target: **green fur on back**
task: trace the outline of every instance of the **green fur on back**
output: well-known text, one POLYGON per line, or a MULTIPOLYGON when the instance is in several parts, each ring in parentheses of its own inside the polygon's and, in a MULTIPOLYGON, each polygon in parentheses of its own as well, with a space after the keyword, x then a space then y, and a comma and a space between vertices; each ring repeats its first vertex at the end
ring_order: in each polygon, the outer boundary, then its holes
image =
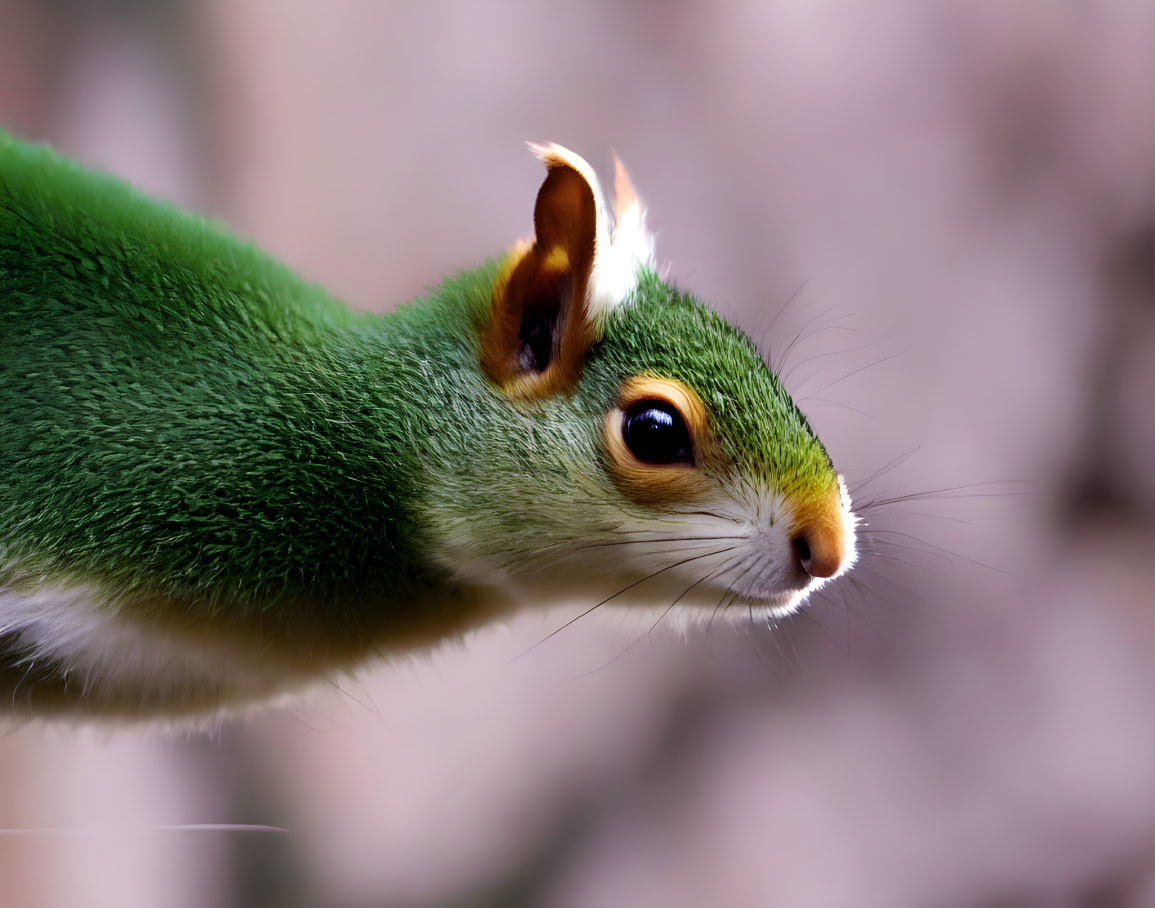
POLYGON ((571 509, 623 507, 601 467, 600 426, 625 377, 645 372, 677 379, 697 390, 738 479, 801 495, 825 491, 835 482, 827 455, 751 342, 714 313, 645 273, 631 303, 612 314, 573 395, 531 406, 513 404, 481 377, 475 327, 486 312, 497 265, 491 261, 387 316, 359 315, 213 223, 143 197, 116 180, 90 174, 45 149, 0 136, 0 587, 54 578, 98 582, 125 598, 160 597, 195 615, 258 614, 273 622, 302 613, 355 631, 384 623, 452 583, 455 546, 512 562, 526 540, 565 540, 571 509))
MULTIPOLYGON (((429 581, 414 556, 409 502, 420 431, 410 414, 419 412, 427 394, 416 384, 423 347, 446 344, 416 306, 382 321, 353 313, 251 246, 243 245, 212 223, 142 197, 114 179, 90 175, 49 151, 0 139, 0 539, 6 563, 19 565, 22 576, 55 575, 111 581, 116 589, 179 595, 197 608, 272 609, 280 602, 332 608, 335 615, 429 581)), ((445 294, 482 293, 483 275, 445 294)))

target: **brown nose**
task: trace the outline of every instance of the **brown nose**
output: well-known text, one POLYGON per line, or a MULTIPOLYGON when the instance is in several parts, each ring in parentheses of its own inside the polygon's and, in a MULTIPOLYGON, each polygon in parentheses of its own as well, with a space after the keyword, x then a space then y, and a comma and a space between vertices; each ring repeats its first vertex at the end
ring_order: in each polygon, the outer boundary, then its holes
POLYGON ((792 545, 799 564, 813 578, 829 578, 838 573, 846 556, 846 545, 845 518, 837 493, 829 498, 798 506, 793 528, 792 545))

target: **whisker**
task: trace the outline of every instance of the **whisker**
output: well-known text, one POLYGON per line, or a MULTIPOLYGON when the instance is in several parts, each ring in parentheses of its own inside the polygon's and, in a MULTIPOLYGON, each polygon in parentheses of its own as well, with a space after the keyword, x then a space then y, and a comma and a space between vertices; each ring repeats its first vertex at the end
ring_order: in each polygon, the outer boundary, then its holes
MULTIPOLYGON (((879 601, 885 601, 882 596, 866 584, 862 577, 847 576, 848 583, 859 593, 860 604, 856 611, 858 619, 880 640, 884 637, 880 629, 869 616, 869 611, 867 601, 867 594, 879 601)), ((851 601, 847 600, 848 607, 851 601)))
POLYGON ((745 637, 751 649, 762 664, 772 675, 781 675, 781 667, 772 663, 758 647, 748 625, 745 630, 745 637))
MULTIPOLYGON (((907 584, 902 582, 900 578, 891 572, 884 573, 866 563, 861 568, 853 581, 869 592, 877 601, 886 603, 889 608, 898 609, 904 612, 908 611, 900 601, 892 597, 884 596, 866 583, 866 577, 876 577, 879 581, 889 585, 906 596, 915 600, 919 606, 926 608, 930 606, 930 602, 919 592, 907 584)), ((865 619, 865 612, 861 615, 865 619)))
POLYGON ((576 622, 617 597, 667 571, 693 561, 733 551, 735 547, 728 548, 690 557, 668 565, 627 585, 616 592, 563 624, 513 659, 511 662, 519 660, 576 622))
POLYGON ((736 560, 740 560, 741 555, 738 559, 734 559, 712 572, 704 576, 687 587, 683 591, 662 613, 646 633, 644 636, 649 636, 672 609, 694 589, 702 583, 714 577, 728 569, 736 560))
MULTIPOLYGON (((715 608, 707 625, 706 638, 708 639, 709 632, 715 617, 718 613, 719 606, 722 606, 721 612, 724 615, 727 610, 731 607, 740 594, 732 589, 736 584, 740 582, 759 566, 757 559, 751 559, 744 569, 737 576, 727 582, 732 591, 728 601, 724 597, 715 608), (722 601, 725 601, 725 606, 722 605, 722 601)), ((738 564, 742 564, 742 559, 738 558, 738 564)))
POLYGON ((873 537, 881 535, 897 536, 910 540, 909 545, 912 549, 920 549, 933 550, 944 555, 950 555, 955 554, 949 550, 934 544, 919 536, 894 529, 873 527, 873 526, 862 534, 862 538, 873 540, 873 537))
POLYGON ((573 546, 580 549, 624 545, 633 545, 646 543, 699 542, 711 542, 721 540, 728 540, 747 539, 747 535, 721 535, 717 536, 662 537, 631 540, 618 540, 594 542, 573 546))
MULTIPOLYGON (((847 354, 869 349, 887 341, 890 338, 881 338, 870 343, 854 347, 814 354, 796 363, 786 372, 780 378, 782 382, 786 383, 790 375, 794 373, 798 368, 815 360, 837 355, 847 354)), ((828 328, 844 328, 844 326, 832 325, 828 328)))
POLYGON ((729 522, 734 522, 733 516, 727 515, 714 511, 698 509, 699 510, 677 509, 675 508, 673 512, 687 516, 700 516, 707 517, 729 522))
MULTIPOLYGON (((765 346, 767 337, 770 336, 780 317, 787 311, 796 298, 800 295, 810 282, 812 278, 806 278, 779 309, 764 332, 759 345, 760 349, 765 346)), ((767 356, 767 363, 773 371, 773 356, 767 356)))
POLYGON ((860 512, 877 507, 912 501, 941 500, 1019 496, 1033 494, 1031 489, 983 492, 971 492, 967 490, 997 485, 1022 484, 1023 480, 997 480, 993 481, 980 482, 910 493, 884 498, 872 499, 863 504, 856 504, 855 510, 860 512), (966 494, 954 494, 954 493, 966 492, 966 494))
POLYGON ((353 702, 370 714, 375 714, 378 719, 382 719, 380 712, 375 712, 370 706, 347 690, 337 681, 328 675, 323 673, 320 676, 323 681, 332 687, 339 693, 353 702))
MULTIPOLYGON (((808 622, 817 629, 820 633, 834 644, 849 659, 850 653, 846 645, 839 641, 827 627, 806 609, 800 609, 791 616, 808 622)), ((820 598, 830 604, 833 602, 821 593, 821 591, 817 591, 811 595, 815 598, 820 598)))
POLYGON ((896 556, 885 553, 876 548, 869 550, 869 554, 874 557, 882 558, 906 565, 909 567, 924 571, 931 572, 935 570, 933 567, 896 556))
POLYGON ((765 624, 768 634, 755 636, 754 630, 761 627, 761 623, 753 617, 753 605, 747 605, 749 624, 745 625, 746 636, 755 652, 761 659, 764 665, 780 677, 783 673, 782 665, 797 665, 797 653, 792 660, 783 650, 778 629, 779 620, 773 616, 768 616, 765 624), (768 641, 775 647, 779 664, 775 665, 763 657, 757 643, 764 639, 768 641))
POLYGON ((961 553, 950 550, 913 535, 895 530, 873 528, 864 535, 867 546, 864 551, 872 553, 877 552, 877 544, 923 552, 928 555, 941 557, 949 563, 956 559, 968 562, 982 568, 1013 577, 1013 572, 1002 569, 961 553), (911 540, 910 544, 906 545, 882 540, 875 540, 871 538, 880 535, 891 535, 903 537, 911 540))
MULTIPOLYGON (((807 333, 799 339, 797 345, 792 344, 786 351, 786 356, 783 361, 783 367, 786 363, 785 361, 796 345, 799 349, 808 341, 827 331, 845 331, 854 334, 859 333, 854 329, 848 326, 830 323, 807 333)), ((779 372, 774 372, 785 385, 788 374, 792 373, 801 367, 820 357, 833 354, 819 353, 804 357, 789 368, 787 375, 779 375, 779 372)), ((822 370, 819 369, 804 380, 803 384, 818 374, 822 370)), ((832 351, 832 353, 840 352, 846 353, 865 348, 861 347, 850 350, 832 351)), ((844 319, 849 316, 840 316, 836 321, 844 319)), ((882 342, 877 340, 874 344, 882 342)))
POLYGON ((907 351, 901 350, 862 366, 851 371, 817 389, 809 395, 797 398, 799 402, 804 401, 817 394, 820 394, 837 384, 858 374, 870 368, 873 368, 897 357, 905 354, 907 351))
MULTIPOLYGON (((734 563, 734 559, 732 559, 720 568, 700 578, 685 589, 662 613, 646 633, 640 637, 632 641, 616 655, 607 662, 596 668, 577 676, 581 678, 585 678, 612 665, 627 654, 633 647, 638 642, 651 634, 665 616, 695 587, 728 569, 734 563)), ((723 597, 729 592, 725 591, 723 597)))
MULTIPOLYGON (((975 523, 950 515, 937 514, 932 512, 919 511, 906 508, 901 508, 889 505, 885 505, 887 515, 896 514, 902 514, 940 520, 955 523, 973 528, 977 526, 975 523)), ((861 517, 863 513, 856 505, 854 509, 855 514, 861 517)))
POLYGON ((851 491, 852 497, 856 497, 866 486, 904 464, 916 453, 921 449, 919 445, 892 459, 866 478, 853 484, 851 491))
MULTIPOLYGON (((735 535, 669 536, 653 535, 655 530, 640 530, 638 531, 622 531, 623 536, 629 533, 646 533, 645 538, 621 540, 592 539, 586 542, 576 542, 572 540, 565 540, 537 547, 512 550, 507 554, 508 560, 519 565, 524 565, 531 561, 542 558, 552 551, 563 549, 568 552, 581 549, 629 545, 660 544, 679 542, 705 542, 741 540, 749 537, 745 535, 735 535)), ((693 547, 686 547, 677 551, 690 551, 693 547)))
POLYGON ((882 419, 866 411, 843 402, 830 399, 812 396, 807 399, 807 403, 819 403, 842 408, 851 411, 876 422, 883 423, 882 419))
POLYGON ((834 307, 830 307, 818 313, 802 325, 785 347, 780 355, 779 367, 772 367, 772 371, 778 374, 782 368, 786 366, 791 351, 802 338, 802 334, 812 325, 817 321, 834 310, 834 307))
POLYGON ((724 614, 725 609, 736 599, 738 594, 732 590, 727 590, 722 594, 712 612, 703 638, 703 643, 708 642, 710 632, 715 618, 721 608, 724 614), (725 602, 725 607, 722 606, 725 602))

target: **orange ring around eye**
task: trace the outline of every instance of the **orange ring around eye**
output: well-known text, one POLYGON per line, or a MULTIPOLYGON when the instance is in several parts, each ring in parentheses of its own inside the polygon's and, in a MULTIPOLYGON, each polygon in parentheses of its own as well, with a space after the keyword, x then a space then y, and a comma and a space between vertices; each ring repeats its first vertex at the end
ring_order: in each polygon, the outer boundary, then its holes
POLYGON ((701 465, 715 463, 719 456, 704 407, 698 395, 691 389, 677 381, 646 375, 636 375, 622 384, 617 406, 607 413, 602 426, 610 474, 623 493, 644 505, 669 505, 699 500, 709 495, 715 486, 701 469, 701 465), (626 414, 635 404, 647 400, 657 400, 668 404, 680 414, 686 426, 693 449, 693 463, 652 464, 641 461, 629 450, 622 436, 622 425, 626 414))

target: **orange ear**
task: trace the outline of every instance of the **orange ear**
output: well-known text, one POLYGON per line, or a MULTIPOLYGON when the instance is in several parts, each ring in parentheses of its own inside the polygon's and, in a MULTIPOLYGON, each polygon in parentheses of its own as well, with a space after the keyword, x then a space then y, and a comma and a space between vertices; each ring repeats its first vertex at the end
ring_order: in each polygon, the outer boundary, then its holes
POLYGON ((534 212, 535 242, 505 271, 494 286, 489 321, 481 334, 481 364, 486 376, 508 393, 519 398, 536 399, 570 391, 576 383, 586 351, 597 337, 587 302, 587 289, 596 253, 600 210, 598 189, 575 165, 552 149, 540 149, 549 171, 538 193, 534 212))

